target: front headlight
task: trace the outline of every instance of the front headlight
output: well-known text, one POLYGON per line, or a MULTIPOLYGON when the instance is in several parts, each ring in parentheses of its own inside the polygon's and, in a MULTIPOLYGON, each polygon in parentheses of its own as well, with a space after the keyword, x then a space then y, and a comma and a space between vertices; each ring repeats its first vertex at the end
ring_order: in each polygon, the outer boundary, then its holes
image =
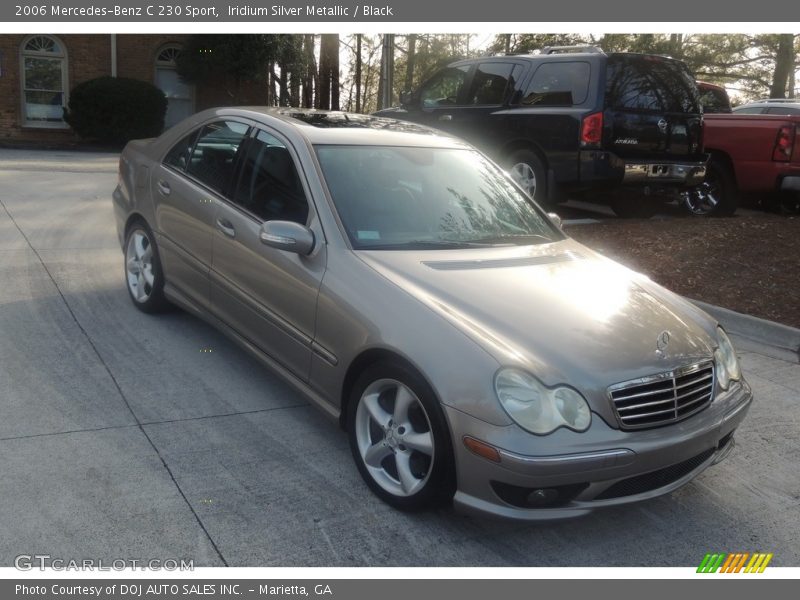
POLYGON ((724 390, 728 389, 731 381, 737 381, 741 379, 741 371, 737 356, 730 340, 722 328, 717 327, 718 347, 714 352, 715 368, 719 385, 724 390))
POLYGON ((499 371, 495 378, 495 388, 498 399, 506 412, 516 423, 532 433, 542 435, 550 433, 560 427, 565 426, 577 432, 585 431, 591 423, 591 412, 585 399, 574 389, 563 386, 550 389, 541 384, 536 378, 523 371, 511 368, 507 368, 499 371))

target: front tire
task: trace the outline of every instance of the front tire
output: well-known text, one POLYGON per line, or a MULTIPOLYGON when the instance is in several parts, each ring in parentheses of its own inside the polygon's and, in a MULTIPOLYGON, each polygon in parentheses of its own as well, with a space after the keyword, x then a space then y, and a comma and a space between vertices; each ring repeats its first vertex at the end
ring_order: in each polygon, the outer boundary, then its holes
POLYGON ((386 503, 398 509, 407 511, 420 510, 446 504, 451 500, 455 490, 454 461, 449 431, 440 405, 429 385, 413 370, 397 362, 379 362, 368 367, 355 382, 348 407, 348 432, 351 450, 359 472, 370 489, 386 503))
POLYGON ((136 221, 130 226, 126 236, 125 249, 125 275, 128 292, 135 307, 146 313, 152 313, 163 312, 171 306, 164 295, 164 277, 159 254, 154 235, 148 226, 142 221, 136 221))

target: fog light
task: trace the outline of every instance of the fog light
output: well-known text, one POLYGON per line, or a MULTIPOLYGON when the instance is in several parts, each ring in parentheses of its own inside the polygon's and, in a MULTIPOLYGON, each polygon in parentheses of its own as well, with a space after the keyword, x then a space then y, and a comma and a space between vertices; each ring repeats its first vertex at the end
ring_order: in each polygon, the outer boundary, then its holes
POLYGON ((536 488, 524 487, 491 480, 490 485, 500 499, 512 506, 527 509, 542 509, 560 507, 568 504, 577 496, 589 486, 588 482, 572 484, 550 488, 536 488))
POLYGON ((535 507, 550 505, 557 502, 559 495, 558 490, 551 488, 542 488, 540 489, 536 489, 527 496, 527 501, 530 506, 535 507))

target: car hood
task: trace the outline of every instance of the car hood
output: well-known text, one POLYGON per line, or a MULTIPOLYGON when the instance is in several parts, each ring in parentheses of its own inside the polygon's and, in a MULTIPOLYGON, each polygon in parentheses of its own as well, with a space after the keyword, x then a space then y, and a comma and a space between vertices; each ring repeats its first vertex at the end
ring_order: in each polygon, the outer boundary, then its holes
POLYGON ((610 418, 605 391, 610 384, 658 373, 713 355, 716 322, 692 304, 641 275, 569 239, 558 242, 536 246, 498 247, 483 249, 421 251, 358 251, 363 260, 385 277, 441 315, 490 353, 503 366, 516 366, 528 370, 548 386, 567 383, 582 391, 587 398, 598 398, 593 407, 610 418), (664 352, 657 352, 657 339, 663 331, 669 332, 669 342, 664 352))

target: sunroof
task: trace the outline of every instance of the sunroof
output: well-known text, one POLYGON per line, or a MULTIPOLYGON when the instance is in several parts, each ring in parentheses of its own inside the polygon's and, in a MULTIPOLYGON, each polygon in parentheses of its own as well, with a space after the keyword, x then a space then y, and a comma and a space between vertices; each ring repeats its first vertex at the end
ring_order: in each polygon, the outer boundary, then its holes
POLYGON ((428 134, 435 135, 436 132, 412 123, 387 118, 351 113, 330 111, 302 110, 287 108, 279 110, 279 114, 319 128, 363 128, 402 132, 428 134))

